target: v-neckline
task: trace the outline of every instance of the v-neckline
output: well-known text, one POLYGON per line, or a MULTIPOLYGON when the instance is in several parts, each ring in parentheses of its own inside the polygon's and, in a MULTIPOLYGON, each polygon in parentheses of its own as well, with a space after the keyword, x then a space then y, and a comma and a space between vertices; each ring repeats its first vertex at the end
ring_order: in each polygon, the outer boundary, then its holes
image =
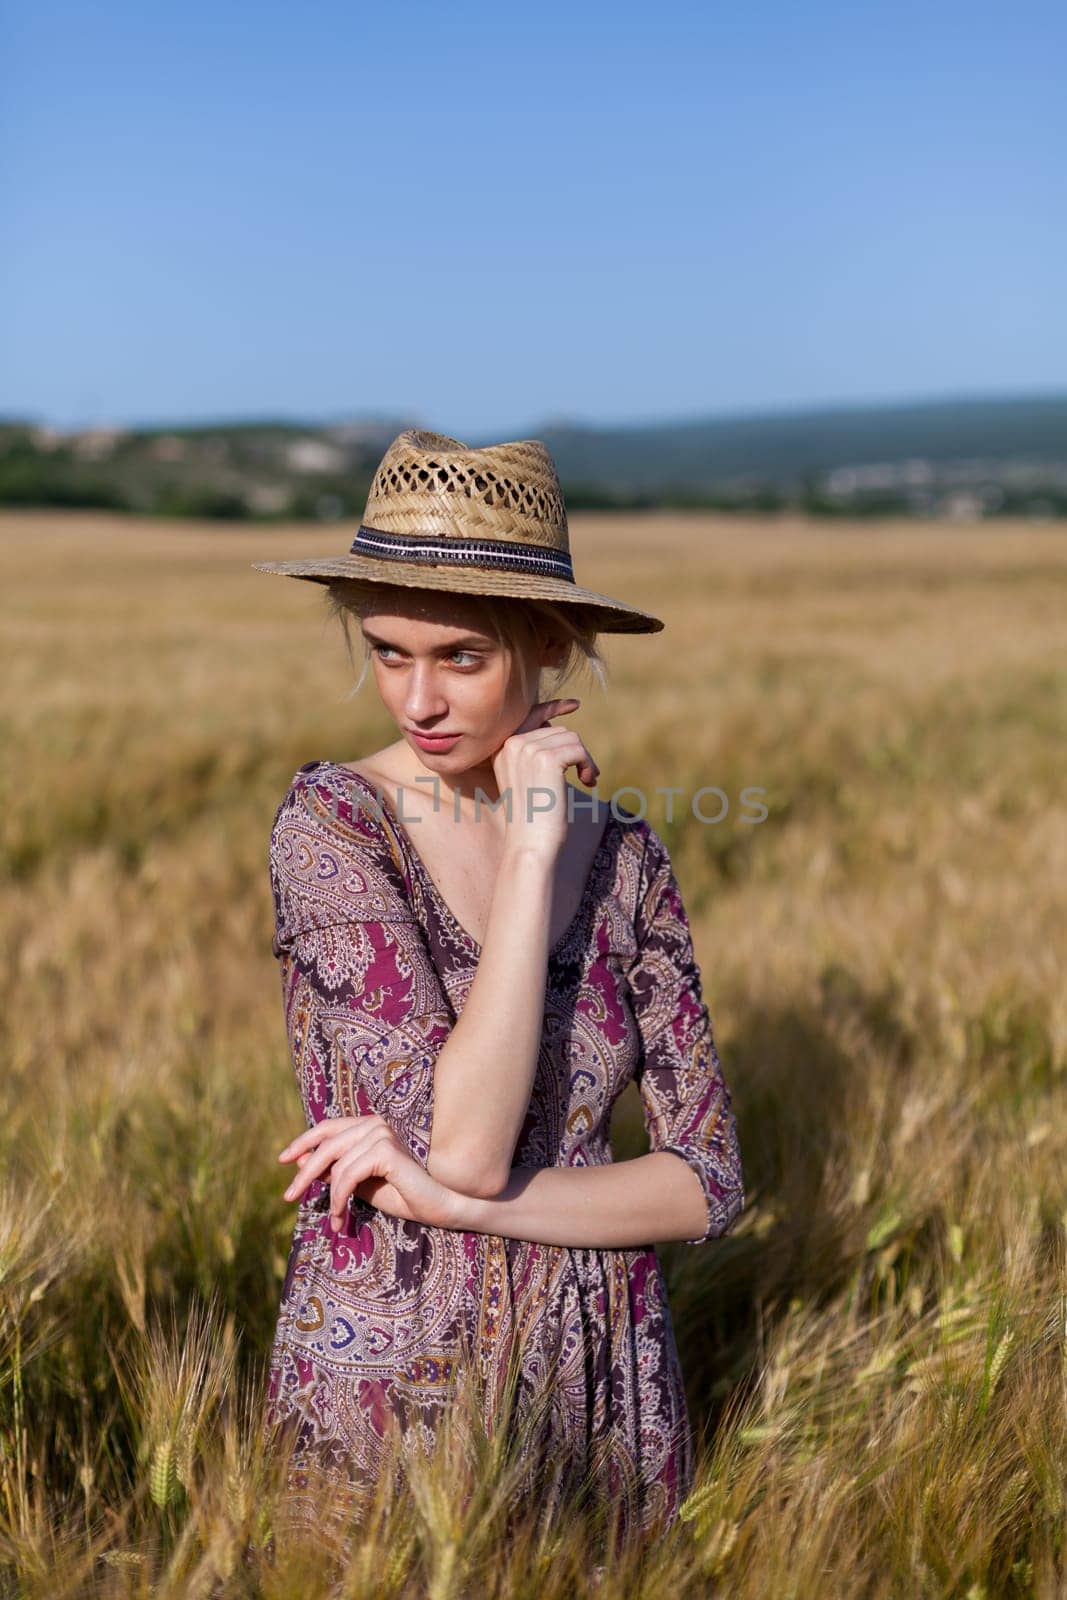
MULTIPOLYGON (((479 959, 484 948, 460 922, 449 906, 382 789, 347 765, 337 762, 323 762, 371 792, 407 849, 428 891, 451 926, 469 946, 475 958, 479 959)), ((566 948, 578 927, 582 924, 590 900, 598 887, 606 847, 611 828, 619 821, 611 810, 594 853, 577 909, 566 929, 549 951, 547 959, 552 961, 566 948)))

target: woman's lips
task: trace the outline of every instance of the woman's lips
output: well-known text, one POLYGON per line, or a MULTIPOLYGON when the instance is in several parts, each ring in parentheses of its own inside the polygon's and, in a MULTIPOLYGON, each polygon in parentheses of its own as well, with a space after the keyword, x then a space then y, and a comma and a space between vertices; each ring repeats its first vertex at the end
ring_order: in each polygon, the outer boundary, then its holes
POLYGON ((429 750, 449 748, 460 735, 457 733, 444 735, 432 734, 425 734, 410 729, 411 735, 420 746, 429 750))

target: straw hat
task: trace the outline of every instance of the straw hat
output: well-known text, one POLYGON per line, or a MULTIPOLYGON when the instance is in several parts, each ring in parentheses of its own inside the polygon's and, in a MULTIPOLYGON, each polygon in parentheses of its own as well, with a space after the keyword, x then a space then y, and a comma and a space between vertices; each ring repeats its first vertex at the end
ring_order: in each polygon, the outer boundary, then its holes
POLYGON ((347 553, 331 557, 253 563, 255 569, 323 583, 339 578, 473 594, 526 597, 581 606, 599 632, 660 632, 664 622, 639 608, 579 586, 573 575, 564 498, 551 454, 541 440, 526 440, 472 448, 451 437, 422 430, 405 430, 390 444, 375 473, 361 524, 347 553))

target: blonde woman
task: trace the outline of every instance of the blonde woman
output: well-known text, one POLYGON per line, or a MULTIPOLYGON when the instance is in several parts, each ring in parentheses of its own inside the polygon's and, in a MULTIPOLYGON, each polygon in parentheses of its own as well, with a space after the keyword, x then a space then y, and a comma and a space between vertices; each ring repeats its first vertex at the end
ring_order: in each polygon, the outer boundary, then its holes
POLYGON ((730 1094, 721 1072, 682 897, 665 844, 649 821, 567 782, 568 770, 595 791, 597 755, 576 728, 557 723, 582 703, 558 691, 576 665, 603 679, 597 634, 657 632, 661 620, 575 583, 562 493, 550 453, 536 440, 472 449, 447 436, 412 430, 394 440, 375 474, 363 520, 347 556, 255 565, 325 585, 331 611, 359 628, 378 691, 398 734, 385 748, 345 761, 311 760, 296 772, 273 820, 270 865, 286 1025, 307 1124, 280 1153, 297 1213, 272 1355, 266 1425, 289 1445, 292 1501, 313 1524, 319 1487, 329 1479, 373 1490, 390 1440, 432 1445, 459 1381, 477 1382, 484 1433, 519 1427, 539 1501, 549 1513, 568 1489, 591 1494, 620 1532, 668 1527, 693 1479, 693 1440, 656 1243, 721 1237, 743 1208, 742 1171, 730 1094), (644 1157, 614 1164, 608 1136, 612 1104, 631 1080, 639 1089, 652 1148, 644 1157))

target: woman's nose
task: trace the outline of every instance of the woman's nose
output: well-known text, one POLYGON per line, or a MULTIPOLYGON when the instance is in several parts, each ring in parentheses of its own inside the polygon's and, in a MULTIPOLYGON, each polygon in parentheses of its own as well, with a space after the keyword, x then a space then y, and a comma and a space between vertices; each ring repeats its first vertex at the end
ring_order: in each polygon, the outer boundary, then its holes
POLYGON ((418 721, 445 709, 446 702, 434 684, 431 675, 420 671, 417 667, 410 676, 405 703, 405 712, 410 721, 418 721))

